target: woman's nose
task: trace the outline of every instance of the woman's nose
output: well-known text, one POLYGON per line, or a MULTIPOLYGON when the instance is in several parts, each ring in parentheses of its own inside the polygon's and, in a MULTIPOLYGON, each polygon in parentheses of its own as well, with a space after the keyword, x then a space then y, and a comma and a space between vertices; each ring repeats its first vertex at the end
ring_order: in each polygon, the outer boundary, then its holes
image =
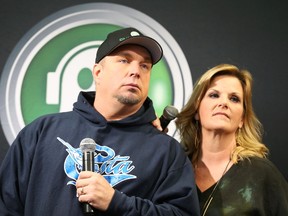
POLYGON ((227 99, 223 99, 220 101, 219 102, 218 106, 224 107, 228 107, 227 99))

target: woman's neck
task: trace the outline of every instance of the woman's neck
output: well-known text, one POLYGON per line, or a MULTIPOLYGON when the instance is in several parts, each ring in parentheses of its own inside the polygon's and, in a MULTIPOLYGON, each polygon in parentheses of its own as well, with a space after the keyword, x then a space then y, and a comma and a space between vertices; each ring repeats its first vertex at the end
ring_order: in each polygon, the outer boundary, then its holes
POLYGON ((236 146, 236 141, 235 134, 224 134, 208 133, 202 135, 201 151, 201 155, 200 160, 209 162, 210 161, 213 163, 217 162, 226 161, 231 158, 230 157, 232 152, 236 146))
POLYGON ((195 165, 196 181, 198 188, 202 191, 204 191, 216 183, 223 175, 224 169, 226 173, 232 165, 231 160, 231 154, 235 147, 236 147, 236 143, 235 136, 229 135, 231 136, 227 136, 216 134, 210 135, 205 135, 202 141, 201 146, 201 154, 199 159, 195 165))

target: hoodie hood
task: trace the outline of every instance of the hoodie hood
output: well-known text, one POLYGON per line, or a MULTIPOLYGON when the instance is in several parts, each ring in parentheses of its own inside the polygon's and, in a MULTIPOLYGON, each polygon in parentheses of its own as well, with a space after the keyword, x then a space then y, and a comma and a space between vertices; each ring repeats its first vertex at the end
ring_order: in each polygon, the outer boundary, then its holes
POLYGON ((146 124, 151 122, 156 119, 156 116, 155 111, 153 107, 153 103, 151 99, 147 97, 147 98, 144 103, 138 111, 132 115, 120 120, 114 121, 110 121, 108 122, 93 106, 95 96, 95 92, 80 92, 78 98, 77 102, 75 102, 73 106, 73 110, 82 116, 89 121, 93 123, 106 125, 107 123, 112 124, 116 126, 122 126, 120 127, 133 125, 133 126, 146 124))

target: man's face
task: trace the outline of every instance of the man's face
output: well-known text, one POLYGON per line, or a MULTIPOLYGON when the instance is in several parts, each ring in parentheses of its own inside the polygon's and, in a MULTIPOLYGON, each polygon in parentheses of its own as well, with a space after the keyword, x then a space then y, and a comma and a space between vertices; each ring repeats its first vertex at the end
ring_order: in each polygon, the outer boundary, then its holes
POLYGON ((119 103, 126 105, 134 105, 139 104, 140 107, 148 95, 149 85, 152 66, 152 62, 150 54, 145 48, 140 46, 134 45, 124 45, 114 50, 110 55, 105 57, 99 64, 95 65, 93 74, 96 82, 96 90, 97 92, 96 97, 104 102, 112 101, 112 104, 119 103))

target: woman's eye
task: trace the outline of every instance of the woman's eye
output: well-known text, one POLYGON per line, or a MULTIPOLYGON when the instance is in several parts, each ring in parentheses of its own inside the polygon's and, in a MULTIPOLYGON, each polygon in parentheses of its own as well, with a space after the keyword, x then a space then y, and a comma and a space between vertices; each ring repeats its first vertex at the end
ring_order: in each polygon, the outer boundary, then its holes
POLYGON ((236 102, 240 102, 240 101, 239 97, 235 96, 232 96, 230 99, 231 101, 236 102))
POLYGON ((210 93, 208 96, 211 98, 218 98, 220 96, 216 93, 210 93))

